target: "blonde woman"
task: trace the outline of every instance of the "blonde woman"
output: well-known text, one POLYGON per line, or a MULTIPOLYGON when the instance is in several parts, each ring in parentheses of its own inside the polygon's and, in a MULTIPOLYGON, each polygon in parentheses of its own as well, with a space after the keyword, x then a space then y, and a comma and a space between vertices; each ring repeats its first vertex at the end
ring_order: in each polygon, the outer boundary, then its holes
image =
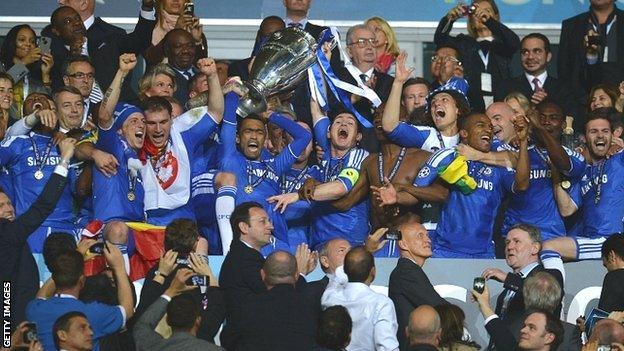
POLYGON ((166 64, 161 63, 150 68, 139 81, 139 96, 140 101, 152 96, 172 97, 177 88, 175 72, 166 64))
POLYGON ((377 60, 375 68, 384 73, 389 73, 389 71, 395 71, 391 67, 393 67, 397 56, 400 54, 400 51, 394 30, 390 26, 382 17, 371 17, 365 21, 365 25, 372 31, 374 32, 377 43, 376 48, 377 60))

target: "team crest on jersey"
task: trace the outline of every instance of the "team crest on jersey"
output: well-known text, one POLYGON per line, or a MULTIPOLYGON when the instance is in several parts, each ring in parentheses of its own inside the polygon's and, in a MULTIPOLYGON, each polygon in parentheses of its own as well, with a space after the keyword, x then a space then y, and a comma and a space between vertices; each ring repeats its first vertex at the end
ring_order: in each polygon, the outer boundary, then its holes
POLYGON ((425 178, 429 176, 430 172, 430 171, 428 167, 423 167, 418 174, 418 178, 425 178))
POLYGON ((165 190, 171 186, 177 178, 178 170, 178 160, 169 149, 159 163, 158 162, 156 169, 156 176, 163 190, 165 190))
POLYGON ((484 175, 489 176, 492 174, 492 168, 490 167, 486 167, 484 171, 484 175))

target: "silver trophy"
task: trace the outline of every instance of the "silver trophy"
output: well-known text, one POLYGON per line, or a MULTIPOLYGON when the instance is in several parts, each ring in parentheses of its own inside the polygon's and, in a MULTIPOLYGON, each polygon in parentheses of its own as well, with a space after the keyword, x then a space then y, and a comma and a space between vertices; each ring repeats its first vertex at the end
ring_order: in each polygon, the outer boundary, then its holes
POLYGON ((261 48, 252 65, 249 80, 245 81, 244 85, 248 90, 247 94, 240 99, 236 114, 245 117, 250 114, 264 112, 267 107, 267 98, 275 95, 293 90, 298 83, 304 78, 308 68, 315 63, 317 42, 309 33, 297 28, 289 27, 272 34, 265 45, 261 48))

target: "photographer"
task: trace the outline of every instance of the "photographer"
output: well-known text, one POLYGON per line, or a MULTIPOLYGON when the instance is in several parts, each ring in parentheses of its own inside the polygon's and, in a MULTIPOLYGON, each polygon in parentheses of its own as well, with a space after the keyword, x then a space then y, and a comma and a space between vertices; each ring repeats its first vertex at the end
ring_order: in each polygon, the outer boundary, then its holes
POLYGON ((41 343, 37 340, 31 340, 27 342, 31 337, 25 337, 29 330, 29 324, 26 320, 17 327, 13 333, 10 338, 10 347, 0 347, 0 351, 26 350, 31 351, 42 351, 43 349, 41 343))
POLYGON ((166 227, 164 243, 165 252, 155 267, 148 271, 141 293, 140 302, 136 310, 137 320, 170 286, 178 269, 183 268, 189 268, 196 274, 193 278, 193 283, 201 288, 193 290, 190 294, 200 308, 201 324, 197 333, 198 338, 212 342, 225 316, 225 308, 222 291, 218 286, 218 281, 207 262, 207 256, 197 253, 200 236, 195 222, 188 219, 175 219, 166 227), (201 280, 205 276, 205 285, 201 280))

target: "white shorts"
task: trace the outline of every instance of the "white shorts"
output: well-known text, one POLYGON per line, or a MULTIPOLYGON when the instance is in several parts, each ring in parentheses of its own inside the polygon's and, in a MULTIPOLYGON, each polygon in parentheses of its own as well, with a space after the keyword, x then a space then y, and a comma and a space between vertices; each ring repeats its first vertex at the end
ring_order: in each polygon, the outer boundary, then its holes
POLYGON ((576 241, 577 250, 576 255, 576 260, 598 260, 602 258, 601 254, 602 244, 606 241, 606 237, 590 238, 577 237, 573 239, 576 241))

